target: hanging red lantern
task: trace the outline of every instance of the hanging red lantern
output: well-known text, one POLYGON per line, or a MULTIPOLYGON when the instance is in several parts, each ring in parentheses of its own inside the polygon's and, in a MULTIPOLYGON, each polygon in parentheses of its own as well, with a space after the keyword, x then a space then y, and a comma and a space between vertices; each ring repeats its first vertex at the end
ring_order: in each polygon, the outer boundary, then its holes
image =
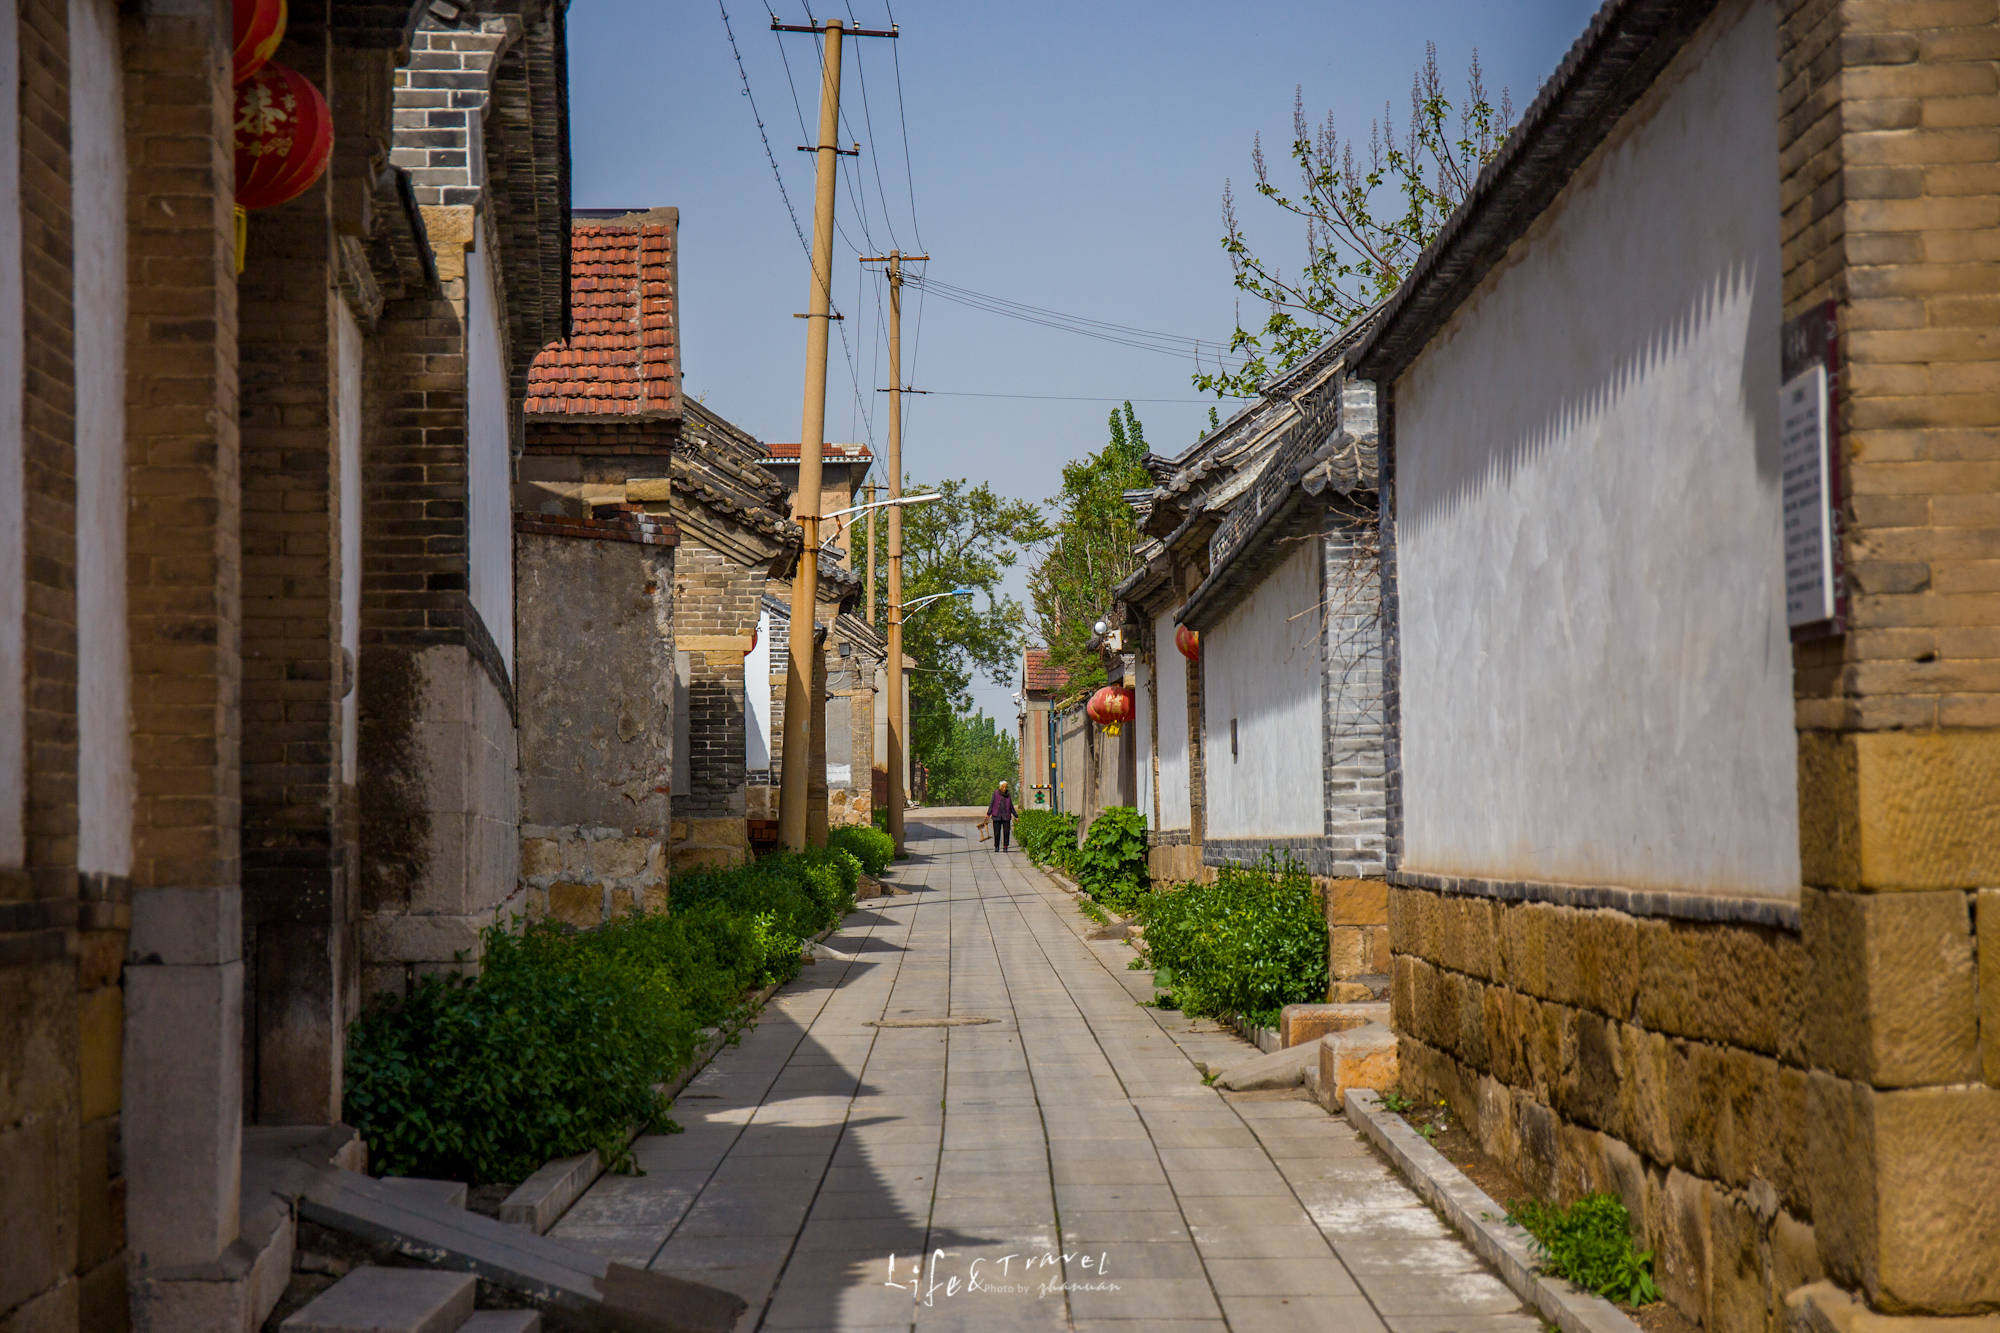
POLYGON ((1107 735, 1119 736, 1123 723, 1134 717, 1134 698, 1132 690, 1120 686, 1107 685, 1094 692, 1086 706, 1086 716, 1103 728, 1107 735))
POLYGON ((1176 627, 1175 642, 1181 654, 1189 661, 1199 661, 1199 635, 1197 631, 1185 625, 1181 625, 1176 627))
POLYGON ((282 41, 287 23, 287 0, 233 0, 233 83, 239 85, 260 69, 272 56, 282 41))
POLYGON ((236 89, 235 153, 236 203, 247 210, 274 207, 295 198, 320 178, 330 161, 333 135, 330 109, 323 95, 303 74, 271 61, 236 89))

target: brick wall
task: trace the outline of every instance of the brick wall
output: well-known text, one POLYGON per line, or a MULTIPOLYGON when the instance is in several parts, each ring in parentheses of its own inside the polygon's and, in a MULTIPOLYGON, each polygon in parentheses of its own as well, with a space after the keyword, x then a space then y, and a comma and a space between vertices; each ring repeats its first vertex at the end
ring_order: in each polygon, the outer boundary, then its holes
POLYGON ((709 546, 685 529, 675 568, 676 640, 690 655, 687 734, 689 786, 685 794, 676 792, 674 866, 678 869, 701 864, 736 864, 747 850, 743 660, 756 627, 763 592, 764 572, 709 546))
POLYGON ((1788 318, 1833 302, 1839 335, 1838 416, 1849 617, 1845 635, 1795 645, 1807 1010, 1809 1152, 1818 1250, 1832 1278, 1877 1308, 1938 1313, 2000 1309, 2000 1152, 2000 940, 2000 810, 1991 799, 2000 758, 2000 352, 1994 340, 2000 240, 2000 8, 1989 0, 1910 6, 1783 0, 1780 43, 1784 298, 1788 318))

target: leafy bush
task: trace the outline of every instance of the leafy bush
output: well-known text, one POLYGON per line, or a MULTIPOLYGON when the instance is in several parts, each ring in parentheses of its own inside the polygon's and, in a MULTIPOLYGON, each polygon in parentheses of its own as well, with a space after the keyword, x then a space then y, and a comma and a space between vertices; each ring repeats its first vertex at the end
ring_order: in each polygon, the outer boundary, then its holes
POLYGON ((1044 810, 1026 810, 1017 814, 1013 829, 1013 836, 1033 863, 1067 868, 1067 858, 1077 850, 1077 815, 1044 810))
POLYGON ((844 826, 829 830, 828 847, 847 851, 857 859, 863 872, 871 876, 879 876, 894 857, 894 842, 885 831, 865 826, 844 826))
POLYGON ((1276 866, 1268 859, 1261 868, 1222 868, 1216 881, 1141 895, 1136 909, 1144 927, 1143 953, 1150 964, 1171 974, 1174 1005, 1191 1015, 1209 1017, 1237 1016, 1262 1025, 1273 1025, 1285 1004, 1322 1001, 1329 978, 1328 933, 1323 906, 1306 873, 1292 861, 1276 866))
POLYGON ((1634 1250, 1629 1213, 1618 1196, 1599 1192, 1563 1208, 1537 1201, 1508 1201, 1508 1219, 1531 1234, 1545 1271, 1566 1279, 1587 1290, 1628 1305, 1642 1305, 1659 1298, 1651 1269, 1653 1252, 1634 1250))
POLYGON ((1079 885, 1101 903, 1121 913, 1132 912, 1147 887, 1148 875, 1144 817, 1132 807, 1111 807, 1102 811, 1092 823, 1072 865, 1079 885))
POLYGON ((343 1115, 363 1135, 377 1171, 489 1182, 517 1182, 549 1159, 595 1149, 613 1164, 627 1157, 622 1133, 632 1124, 665 1124, 666 1103, 654 1089, 692 1058, 703 1028, 722 1023, 738 1010, 748 989, 789 979, 799 968, 801 942, 851 910, 861 865, 844 850, 774 856, 749 866, 676 879, 669 913, 630 915, 585 932, 544 920, 514 932, 496 925, 485 933, 483 967, 477 978, 425 977, 411 995, 371 1005, 349 1030, 343 1115))

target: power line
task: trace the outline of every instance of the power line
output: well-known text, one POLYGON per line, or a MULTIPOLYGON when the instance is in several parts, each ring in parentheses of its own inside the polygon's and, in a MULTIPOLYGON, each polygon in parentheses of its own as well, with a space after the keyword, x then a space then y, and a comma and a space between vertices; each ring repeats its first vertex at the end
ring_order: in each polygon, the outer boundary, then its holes
MULTIPOLYGON (((905 388, 906 393, 969 398, 1101 402, 1124 403, 1212 404, 1219 400, 1214 397, 1188 398, 1141 397, 1126 395, 1103 396, 1031 394, 940 390, 914 390, 905 388)), ((1253 400, 1246 397, 1234 395, 1221 395, 1223 399, 1253 400)))
MULTIPOLYGON (((872 123, 872 114, 866 85, 865 68, 860 50, 856 49, 856 72, 864 113, 864 122, 868 132, 869 154, 876 181, 878 199, 881 204, 884 221, 894 247, 900 250, 901 246, 888 211, 886 190, 882 182, 879 162, 880 156, 876 149, 876 138, 872 123)), ((859 22, 850 0, 847 7, 851 19, 858 28, 859 22)))
MULTIPOLYGON (((920 251, 928 252, 928 247, 924 244, 917 216, 906 113, 900 69, 900 42, 892 47, 896 81, 898 114, 903 144, 912 228, 920 251)), ((892 7, 884 0, 885 6, 892 28, 896 27, 892 7)))
POLYGON ((757 107, 723 0, 718 0, 718 5, 742 84, 743 94, 749 101, 764 149, 786 209, 802 248, 809 250, 769 142, 765 124, 757 107))
POLYGON ((1219 342, 1127 326, 1064 313, 923 278, 916 280, 923 289, 936 290, 941 298, 972 309, 1113 344, 1177 357, 1208 358, 1225 365, 1234 362, 1239 368, 1246 358, 1227 355, 1219 342))

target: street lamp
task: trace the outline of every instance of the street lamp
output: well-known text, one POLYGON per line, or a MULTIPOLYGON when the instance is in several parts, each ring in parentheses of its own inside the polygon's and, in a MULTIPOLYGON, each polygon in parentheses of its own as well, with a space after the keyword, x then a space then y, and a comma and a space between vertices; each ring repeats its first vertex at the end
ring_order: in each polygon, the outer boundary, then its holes
POLYGON ((847 507, 819 517, 820 521, 835 520, 834 534, 821 544, 823 549, 837 541, 846 524, 837 521, 847 515, 877 509, 896 507, 935 501, 943 498, 942 493, 931 493, 924 495, 894 498, 847 507))
POLYGON ((976 590, 968 587, 960 587, 946 592, 924 596, 899 605, 897 609, 903 613, 902 619, 906 623, 910 612, 944 598, 975 595, 976 590))

